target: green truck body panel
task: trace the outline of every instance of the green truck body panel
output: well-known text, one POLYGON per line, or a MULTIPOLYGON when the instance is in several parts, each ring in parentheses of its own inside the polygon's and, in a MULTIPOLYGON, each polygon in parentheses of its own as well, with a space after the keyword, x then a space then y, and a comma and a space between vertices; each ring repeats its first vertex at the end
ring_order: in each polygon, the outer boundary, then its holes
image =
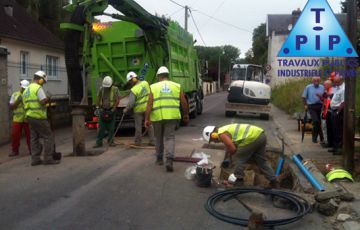
POLYGON ((95 103, 96 93, 102 82, 102 78, 108 75, 113 77, 115 85, 119 86, 122 97, 130 92, 124 87, 126 79, 126 75, 129 71, 133 71, 138 74, 139 78, 147 81, 151 84, 157 81, 156 74, 157 68, 163 65, 168 66, 170 73, 170 79, 180 84, 185 93, 191 93, 199 90, 198 61, 197 54, 193 44, 193 37, 183 29, 176 22, 170 21, 165 38, 166 44, 160 41, 153 41, 144 36, 144 32, 140 27, 133 23, 124 21, 115 21, 96 25, 101 28, 92 32, 93 42, 91 46, 90 80, 91 95, 95 103))

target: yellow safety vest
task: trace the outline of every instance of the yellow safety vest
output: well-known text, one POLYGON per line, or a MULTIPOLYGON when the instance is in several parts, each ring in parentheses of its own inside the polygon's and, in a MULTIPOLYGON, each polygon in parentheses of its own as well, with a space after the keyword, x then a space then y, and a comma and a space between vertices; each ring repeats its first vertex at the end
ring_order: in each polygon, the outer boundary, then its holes
MULTIPOLYGON (((24 122, 25 118, 25 113, 24 106, 23 102, 20 102, 17 107, 13 112, 13 122, 16 122, 20 123, 24 122)), ((18 98, 21 94, 21 93, 22 92, 18 91, 13 94, 14 103, 15 102, 16 102, 18 98)))
POLYGON ((264 130, 256 126, 251 125, 247 124, 231 124, 219 128, 218 130, 218 134, 221 134, 227 132, 230 134, 232 139, 234 143, 241 147, 251 143, 257 139, 264 130))
POLYGON ((165 80, 151 85, 150 87, 153 95, 153 107, 150 116, 150 121, 170 120, 174 119, 177 120, 181 119, 180 108, 180 94, 181 88, 180 84, 170 81, 165 80))
MULTIPOLYGON (((114 106, 115 100, 114 96, 116 92, 119 89, 115 86, 111 86, 109 98, 109 102, 111 109, 114 106)), ((103 86, 100 90, 100 106, 104 105, 103 104, 103 98, 104 94, 104 90, 103 86)))
POLYGON ((141 81, 133 87, 131 89, 132 93, 135 95, 136 99, 134 108, 134 112, 137 113, 141 113, 146 111, 147 104, 148 100, 148 96, 150 92, 150 87, 147 81, 141 81))
POLYGON ((37 94, 38 90, 42 87, 39 84, 35 83, 31 83, 28 88, 24 90, 23 95, 23 100, 25 112, 25 117, 28 118, 28 117, 36 119, 47 119, 47 111, 46 106, 42 105, 39 101, 37 94))

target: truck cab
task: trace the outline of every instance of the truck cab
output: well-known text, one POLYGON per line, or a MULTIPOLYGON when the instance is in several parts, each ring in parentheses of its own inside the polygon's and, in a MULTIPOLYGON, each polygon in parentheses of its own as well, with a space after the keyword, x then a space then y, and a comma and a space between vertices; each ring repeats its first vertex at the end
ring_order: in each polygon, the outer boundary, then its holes
POLYGON ((271 95, 271 90, 270 86, 265 83, 265 78, 262 66, 250 64, 234 64, 230 75, 231 77, 231 83, 228 89, 228 98, 227 96, 228 103, 225 104, 226 116, 234 116, 238 112, 259 113, 261 118, 265 119, 269 118, 270 107, 269 106, 271 95))

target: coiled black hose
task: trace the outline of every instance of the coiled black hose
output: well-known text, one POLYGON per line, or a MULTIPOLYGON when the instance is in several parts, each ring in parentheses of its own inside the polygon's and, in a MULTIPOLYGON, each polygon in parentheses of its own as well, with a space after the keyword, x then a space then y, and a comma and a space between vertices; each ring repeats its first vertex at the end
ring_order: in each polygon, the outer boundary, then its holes
POLYGON ((248 224, 248 219, 243 219, 223 214, 216 210, 215 207, 216 203, 230 197, 235 197, 242 194, 249 193, 257 193, 265 195, 269 195, 274 198, 278 198, 285 199, 293 208, 295 215, 292 217, 282 219, 268 220, 264 220, 264 227, 270 227, 289 224, 299 220, 305 216, 311 209, 309 203, 303 198, 295 194, 289 193, 284 191, 267 189, 249 188, 241 188, 237 189, 232 189, 218 192, 214 194, 209 197, 205 206, 206 210, 212 215, 217 218, 228 223, 236 225, 247 226, 248 224))

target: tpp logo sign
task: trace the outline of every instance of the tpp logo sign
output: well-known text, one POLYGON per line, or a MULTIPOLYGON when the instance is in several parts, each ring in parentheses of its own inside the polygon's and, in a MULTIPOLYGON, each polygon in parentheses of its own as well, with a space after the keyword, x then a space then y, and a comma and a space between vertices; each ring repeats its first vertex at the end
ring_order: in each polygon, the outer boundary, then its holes
POLYGON ((279 52, 278 57, 358 57, 356 52, 328 3, 327 0, 309 0, 304 9, 295 26, 292 30, 279 52))

